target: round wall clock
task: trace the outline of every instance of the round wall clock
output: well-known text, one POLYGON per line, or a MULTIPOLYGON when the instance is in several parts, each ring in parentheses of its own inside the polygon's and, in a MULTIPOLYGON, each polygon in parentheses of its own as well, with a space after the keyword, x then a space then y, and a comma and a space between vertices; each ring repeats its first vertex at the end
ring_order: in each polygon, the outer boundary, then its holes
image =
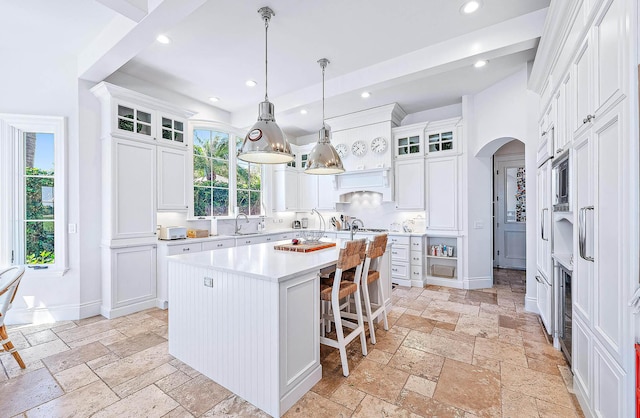
POLYGON ((375 137, 371 142, 371 150, 377 153, 381 154, 385 152, 387 148, 387 142, 385 138, 383 137, 375 137))
POLYGON ((360 157, 365 155, 367 150, 366 142, 358 140, 360 141, 355 141, 352 145, 351 150, 354 156, 356 156, 360 157))
POLYGON ((348 148, 345 144, 341 143, 335 146, 336 151, 341 158, 343 158, 347 156, 348 152, 348 148))

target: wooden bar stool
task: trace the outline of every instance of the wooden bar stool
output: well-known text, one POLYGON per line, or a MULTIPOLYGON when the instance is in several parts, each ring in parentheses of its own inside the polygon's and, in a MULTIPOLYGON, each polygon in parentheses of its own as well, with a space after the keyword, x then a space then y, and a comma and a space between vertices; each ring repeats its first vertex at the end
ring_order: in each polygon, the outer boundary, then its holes
MULTIPOLYGON (((362 318, 368 321, 371 343, 376 344, 374 320, 381 316, 383 320, 384 329, 388 331, 388 322, 384 296, 379 271, 381 258, 384 254, 386 250, 387 240, 387 234, 383 234, 374 237, 368 246, 362 272, 362 288, 363 302, 366 314, 362 318), (369 288, 371 284, 375 285, 378 298, 378 304, 372 304, 370 299, 369 288)), ((350 278, 354 274, 353 271, 343 272, 343 278, 350 278)), ((344 314, 349 318, 354 318, 353 314, 344 314)))
POLYGON ((342 310, 349 306, 349 297, 354 294, 355 300, 360 301, 360 281, 366 249, 366 240, 362 239, 347 242, 344 248, 340 251, 335 273, 332 284, 321 283, 320 296, 322 301, 330 304, 332 313, 328 314, 323 308, 322 321, 331 320, 336 323, 336 332, 337 340, 326 337, 324 327, 322 327, 321 343, 339 349, 341 358, 343 373, 345 377, 349 375, 346 347, 351 341, 360 336, 363 355, 367 355, 366 338, 361 304, 356 303, 356 315, 357 323, 352 322, 344 319, 342 310), (355 268, 354 273, 348 281, 343 276, 343 271, 355 268), (344 337, 343 326, 353 329, 348 335, 344 337), (340 300, 346 298, 347 302, 341 305, 340 300))
POLYGON ((19 354, 9 339, 4 320, 6 316, 6 312, 9 310, 16 295, 19 284, 21 279, 26 269, 22 266, 14 266, 0 271, 0 344, 3 348, 0 352, 5 351, 11 353, 14 358, 22 369, 27 368, 19 354))

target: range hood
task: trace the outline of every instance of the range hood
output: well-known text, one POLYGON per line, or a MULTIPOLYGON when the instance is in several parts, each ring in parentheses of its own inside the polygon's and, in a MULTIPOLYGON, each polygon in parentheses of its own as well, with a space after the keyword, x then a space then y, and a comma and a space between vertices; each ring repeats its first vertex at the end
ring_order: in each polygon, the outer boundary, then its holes
POLYGON ((381 197, 372 196, 369 198, 384 202, 388 202, 393 201, 393 182, 391 169, 387 167, 385 168, 377 168, 373 169, 348 171, 340 175, 336 175, 336 188, 340 203, 351 203, 355 197, 368 199, 366 196, 361 196, 361 194, 379 194, 381 197))

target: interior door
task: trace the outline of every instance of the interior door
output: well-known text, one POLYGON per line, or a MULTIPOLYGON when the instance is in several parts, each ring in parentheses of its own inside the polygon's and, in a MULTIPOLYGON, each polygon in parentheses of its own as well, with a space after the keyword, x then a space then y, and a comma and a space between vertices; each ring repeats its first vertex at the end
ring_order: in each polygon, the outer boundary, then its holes
POLYGON ((494 266, 502 268, 526 269, 526 176, 524 156, 518 155, 505 157, 500 156, 494 157, 494 190, 495 194, 494 247, 494 266))

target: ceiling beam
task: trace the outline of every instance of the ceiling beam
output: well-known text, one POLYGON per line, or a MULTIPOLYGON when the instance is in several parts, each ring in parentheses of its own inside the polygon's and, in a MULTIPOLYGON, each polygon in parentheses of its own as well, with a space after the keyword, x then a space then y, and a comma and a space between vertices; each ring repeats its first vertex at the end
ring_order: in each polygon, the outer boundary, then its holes
POLYGON ((178 23, 193 13, 204 4, 207 0, 155 0, 153 6, 155 6, 144 18, 137 23, 122 15, 115 17, 96 39, 83 51, 78 55, 78 78, 98 82, 103 80, 154 42, 157 35, 168 31, 178 23))
POLYGON ((147 14, 147 4, 145 0, 135 0, 131 1, 127 0, 97 0, 98 2, 135 22, 140 22, 147 14))

